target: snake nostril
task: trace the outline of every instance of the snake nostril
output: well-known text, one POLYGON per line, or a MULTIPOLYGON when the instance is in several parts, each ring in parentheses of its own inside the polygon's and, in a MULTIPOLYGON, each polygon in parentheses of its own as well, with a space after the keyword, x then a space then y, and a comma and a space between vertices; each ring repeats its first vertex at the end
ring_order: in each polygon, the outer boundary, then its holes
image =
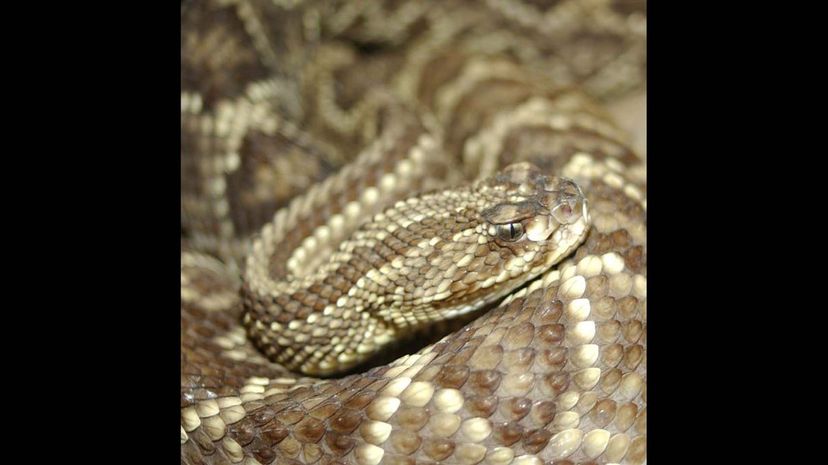
POLYGON ((572 224, 578 220, 583 209, 578 209, 572 208, 582 201, 565 201, 560 203, 551 210, 551 216, 561 224, 572 224))

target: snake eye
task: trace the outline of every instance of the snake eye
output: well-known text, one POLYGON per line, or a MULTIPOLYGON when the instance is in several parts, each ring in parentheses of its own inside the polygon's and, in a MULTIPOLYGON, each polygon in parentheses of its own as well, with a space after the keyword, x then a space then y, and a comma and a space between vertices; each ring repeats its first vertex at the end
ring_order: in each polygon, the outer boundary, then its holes
POLYGON ((524 233, 524 229, 522 223, 518 222, 513 223, 501 224, 496 226, 496 234, 498 238, 504 241, 511 242, 516 241, 522 237, 524 233))

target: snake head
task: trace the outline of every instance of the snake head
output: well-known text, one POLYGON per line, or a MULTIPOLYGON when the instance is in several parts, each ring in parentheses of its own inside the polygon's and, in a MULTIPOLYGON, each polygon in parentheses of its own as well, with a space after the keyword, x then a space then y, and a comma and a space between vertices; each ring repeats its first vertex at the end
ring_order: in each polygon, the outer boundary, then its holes
POLYGON ((428 320, 449 318, 481 308, 536 277, 569 254, 583 241, 588 230, 589 216, 587 201, 579 186, 569 179, 544 175, 537 167, 528 163, 517 163, 492 176, 463 189, 449 190, 400 203, 396 210, 383 216, 383 220, 398 218, 391 234, 396 238, 387 244, 389 248, 399 250, 399 254, 390 258, 388 281, 393 283, 395 294, 403 310, 398 313, 379 310, 378 314, 391 319, 398 325, 415 324, 428 320), (397 239, 409 243, 403 247, 393 247, 397 239))
POLYGON ((525 277, 524 282, 545 270, 573 251, 585 238, 590 220, 587 200, 580 187, 572 180, 562 177, 544 175, 539 168, 529 163, 524 162, 511 165, 493 176, 478 183, 474 188, 491 204, 480 212, 488 247, 498 252, 502 259, 488 272, 497 274, 500 279, 525 277))
POLYGON ((501 243, 514 243, 522 241, 541 243, 552 239, 557 244, 565 247, 572 242, 579 242, 589 220, 588 202, 581 189, 575 182, 567 178, 546 176, 534 165, 525 162, 511 165, 487 180, 481 182, 478 189, 492 197, 498 203, 482 211, 481 216, 489 226, 487 233, 501 243))

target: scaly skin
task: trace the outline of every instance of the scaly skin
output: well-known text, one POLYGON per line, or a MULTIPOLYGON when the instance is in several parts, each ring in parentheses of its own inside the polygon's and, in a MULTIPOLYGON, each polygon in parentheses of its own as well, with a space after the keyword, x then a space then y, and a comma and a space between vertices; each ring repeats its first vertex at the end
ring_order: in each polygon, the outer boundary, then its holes
MULTIPOLYGON (((343 211, 332 210, 327 222, 293 251, 284 246, 283 237, 306 219, 297 215, 280 215, 254 243, 244 277, 243 295, 246 309, 243 320, 254 343, 275 362, 309 375, 327 375, 345 372, 387 346, 422 327, 476 310, 516 289, 568 255, 584 239, 588 225, 588 210, 581 190, 569 180, 548 178, 529 163, 514 164, 497 175, 474 184, 404 199, 374 216, 363 214, 390 198, 383 192, 392 190, 398 171, 373 175, 377 185, 363 185, 360 200, 348 203, 343 211), (274 279, 270 263, 290 255, 285 275, 274 279)), ((335 177, 328 188, 314 192, 323 198, 340 197, 341 193, 330 191, 345 184, 335 177)), ((364 157, 356 161, 356 167, 367 169, 364 157)), ((425 158, 426 150, 411 150, 412 154, 425 158)), ((406 157, 397 166, 409 163, 406 157)))
MULTIPOLYGON (((182 228, 188 235, 182 253, 182 463, 414 464, 415 463, 550 464, 646 462, 646 170, 606 111, 580 92, 559 84, 576 84, 603 99, 622 88, 636 89, 643 74, 618 72, 620 64, 643 65, 636 22, 641 13, 592 2, 524 5, 549 14, 524 15, 517 2, 442 2, 419 9, 413 2, 313 3, 283 9, 266 1, 185 4, 182 17, 182 228), (422 191, 472 192, 475 179, 485 179, 507 166, 530 161, 545 176, 573 179, 588 200, 590 222, 584 241, 558 263, 467 325, 409 356, 350 376, 321 380, 294 373, 267 358, 268 338, 289 335, 288 330, 268 336, 255 326, 271 314, 254 306, 272 282, 292 282, 291 286, 324 271, 329 255, 340 240, 364 251, 379 251, 365 242, 393 222, 386 216, 355 232, 363 220, 422 191), (576 52, 619 47, 615 62, 604 60, 603 51, 592 55, 576 52), (373 42, 370 54, 352 46, 373 42), (246 334, 244 321, 265 353, 246 334)), ((492 209, 500 200, 478 206, 479 231, 506 234, 486 219, 512 220, 520 208, 492 209)), ((489 265, 482 276, 460 277, 479 284, 527 256, 524 249, 489 265)), ((377 305, 365 312, 371 321, 405 320, 400 307, 377 305)), ((297 315, 307 297, 292 287, 281 315, 297 315)), ((355 283, 371 269, 355 269, 352 277, 340 268, 332 279, 355 283)), ((443 222, 429 234, 452 245, 443 222)), ((443 310, 404 309, 439 318, 443 310)), ((403 287, 404 297, 433 287, 403 287)), ((428 270, 449 271, 440 260, 428 270)), ((437 271, 422 283, 436 283, 437 271)), ((459 297, 455 309, 471 303, 459 297)))

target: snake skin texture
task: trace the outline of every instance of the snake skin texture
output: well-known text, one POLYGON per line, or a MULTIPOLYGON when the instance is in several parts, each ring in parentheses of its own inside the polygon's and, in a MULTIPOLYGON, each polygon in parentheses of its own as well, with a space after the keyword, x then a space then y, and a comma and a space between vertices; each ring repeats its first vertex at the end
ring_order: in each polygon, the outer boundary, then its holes
POLYGON ((207 0, 182 3, 181 187, 182 223, 181 284, 181 464, 377 465, 452 464, 524 465, 646 463, 646 166, 617 110, 606 109, 644 89, 646 18, 644 2, 578 1, 300 1, 207 0), (398 338, 422 342, 406 355, 371 364, 371 356, 388 351, 398 338))

